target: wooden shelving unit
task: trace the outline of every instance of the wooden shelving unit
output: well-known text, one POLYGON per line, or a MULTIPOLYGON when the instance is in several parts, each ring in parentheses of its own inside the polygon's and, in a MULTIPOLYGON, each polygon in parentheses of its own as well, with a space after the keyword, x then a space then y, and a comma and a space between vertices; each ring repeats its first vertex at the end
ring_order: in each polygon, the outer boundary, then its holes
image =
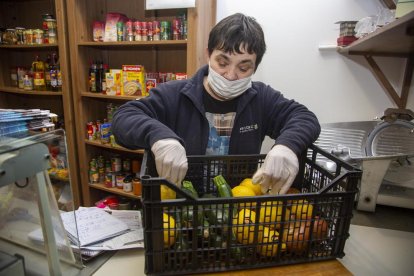
POLYGON ((81 186, 84 206, 90 206, 107 195, 115 194, 134 199, 140 199, 131 193, 124 193, 121 189, 107 188, 102 184, 90 184, 88 174, 89 161, 98 155, 102 155, 108 158, 116 154, 124 158, 142 159, 143 150, 133 151, 120 147, 115 147, 86 139, 86 126, 87 122, 106 118, 106 108, 107 104, 120 105, 127 101, 139 98, 135 96, 112 96, 88 92, 88 71, 92 61, 100 60, 109 65, 110 68, 119 69, 124 64, 136 64, 143 65, 147 72, 186 72, 189 76, 193 75, 198 68, 205 63, 205 50, 207 46, 208 34, 216 19, 216 0, 196 0, 196 8, 159 10, 145 10, 145 0, 122 0, 118 1, 104 0, 66 0, 67 8, 70 44, 70 52, 72 79, 74 90, 73 98, 75 105, 75 118, 77 129, 77 140, 78 146, 81 186), (188 40, 100 42, 94 42, 92 38, 92 24, 94 20, 105 21, 105 17, 108 12, 117 12, 122 13, 131 18, 142 21, 164 20, 171 21, 179 14, 185 12, 187 16, 188 26, 188 40))
POLYGON ((360 55, 364 56, 370 66, 374 75, 387 92, 392 98, 399 109, 405 109, 407 104, 408 95, 411 84, 411 80, 413 75, 414 63, 414 12, 412 12, 376 30, 365 37, 359 39, 348 46, 338 49, 338 52, 345 55, 360 55), (406 62, 401 93, 397 93, 374 59, 375 56, 398 58, 406 58, 406 62))
POLYGON ((57 114, 63 121, 66 137, 67 151, 67 155, 70 171, 70 180, 72 187, 75 207, 79 206, 81 202, 81 195, 79 192, 79 179, 76 141, 73 106, 73 100, 71 87, 67 27, 66 8, 64 0, 23 0, 19 1, 7 0, 2 0, 0 3, 0 26, 8 28, 21 27, 29 29, 42 29, 42 14, 53 14, 57 21, 58 44, 24 45, 0 45, 0 108, 11 109, 31 109, 36 108, 49 110, 53 113, 57 114), (12 85, 10 74, 10 68, 18 66, 23 66, 30 67, 37 54, 45 61, 47 54, 51 54, 55 52, 58 54, 59 58, 63 81, 62 92, 46 91, 28 91, 20 89, 12 85))

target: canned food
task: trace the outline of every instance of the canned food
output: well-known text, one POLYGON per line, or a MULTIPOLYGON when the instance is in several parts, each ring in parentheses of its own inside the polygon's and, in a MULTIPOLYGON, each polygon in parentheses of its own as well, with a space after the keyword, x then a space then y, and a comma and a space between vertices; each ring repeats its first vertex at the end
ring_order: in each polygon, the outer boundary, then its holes
POLYGON ((135 21, 134 23, 135 37, 135 41, 141 41, 142 39, 141 32, 142 26, 142 22, 138 21, 135 21))
POLYGON ((93 125, 93 122, 88 122, 86 125, 86 136, 87 140, 91 140, 90 141, 94 140, 94 133, 95 129, 93 125))
POLYGON ((124 28, 125 30, 124 23, 122 21, 118 21, 120 22, 117 22, 116 26, 117 34, 117 41, 124 41, 124 28))
POLYGON ((112 173, 106 173, 105 176, 105 187, 110 188, 114 187, 112 185, 112 173))
POLYGON ((122 168, 121 159, 120 157, 115 157, 111 158, 112 171, 115 172, 120 172, 122 168))
POLYGON ((160 39, 163 40, 169 40, 170 38, 170 26, 171 26, 169 21, 161 21, 160 26, 160 39))
POLYGON ((172 26, 173 40, 179 40, 181 39, 180 28, 180 20, 178 19, 174 19, 173 22, 172 26))
POLYGON ((156 41, 160 40, 160 22, 158 21, 153 21, 153 40, 156 41))
POLYGON ((125 175, 123 174, 117 174, 116 177, 116 187, 119 189, 123 189, 125 175))
POLYGON ((103 144, 107 144, 110 143, 110 139, 111 131, 110 133, 111 127, 111 123, 103 123, 101 126, 101 141, 103 144))
POLYGON ((153 39, 153 22, 147 22, 147 39, 148 41, 152 41, 153 39))
POLYGON ((141 40, 143 41, 147 41, 148 39, 148 26, 147 22, 143 21, 145 22, 141 22, 141 40))
POLYGON ((122 163, 122 170, 125 172, 130 172, 131 170, 131 160, 127 158, 128 159, 124 159, 122 163))

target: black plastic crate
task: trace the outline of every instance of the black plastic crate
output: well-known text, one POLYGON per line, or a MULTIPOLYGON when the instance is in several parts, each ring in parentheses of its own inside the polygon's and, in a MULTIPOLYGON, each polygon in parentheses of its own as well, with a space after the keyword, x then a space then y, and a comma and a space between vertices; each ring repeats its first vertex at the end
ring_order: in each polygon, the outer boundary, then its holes
POLYGON ((212 178, 221 174, 232 187, 238 185, 243 179, 251 177, 264 160, 265 155, 197 156, 188 156, 189 168, 186 179, 192 182, 201 198, 195 198, 164 179, 157 177, 155 166, 151 155, 145 152, 142 169, 144 234, 145 242, 145 274, 167 275, 188 274, 259 268, 342 258, 346 239, 349 237, 349 228, 358 183, 361 177, 361 171, 324 151, 313 144, 300 159, 300 170, 293 184, 301 193, 276 196, 265 195, 252 197, 216 198, 217 192, 212 178), (177 194, 177 199, 160 201, 160 185, 165 185, 175 190, 177 194), (163 224, 164 215, 169 222, 163 224))

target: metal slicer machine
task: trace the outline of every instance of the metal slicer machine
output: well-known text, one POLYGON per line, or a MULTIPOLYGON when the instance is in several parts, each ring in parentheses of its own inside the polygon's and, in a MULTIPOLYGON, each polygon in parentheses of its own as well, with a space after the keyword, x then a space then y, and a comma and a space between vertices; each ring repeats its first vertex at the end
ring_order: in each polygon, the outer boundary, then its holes
MULTIPOLYGON (((406 108, 403 112, 397 113, 392 109, 387 109, 381 120, 369 121, 343 122, 322 124, 322 130, 320 136, 315 144, 327 151, 334 154, 340 158, 360 167, 363 172, 360 185, 360 191, 357 199, 357 210, 374 212, 377 204, 414 209, 414 113, 406 108)), ((333 170, 334 165, 325 160, 319 160, 323 166, 333 170)))

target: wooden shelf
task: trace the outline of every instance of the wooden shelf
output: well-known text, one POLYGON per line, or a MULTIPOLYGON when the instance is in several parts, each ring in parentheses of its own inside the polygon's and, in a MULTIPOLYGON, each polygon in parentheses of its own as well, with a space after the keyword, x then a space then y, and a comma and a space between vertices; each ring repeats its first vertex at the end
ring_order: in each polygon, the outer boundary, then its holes
POLYGON ((93 141, 85 139, 85 144, 91 145, 93 146, 105 148, 109 149, 114 150, 125 152, 135 153, 140 154, 144 154, 144 151, 146 151, 142 149, 136 150, 130 150, 120 146, 113 146, 110 144, 104 144, 100 142, 96 141, 93 141))
POLYGON ((62 96, 62 92, 48 91, 27 90, 23 90, 15 87, 10 87, 4 86, 6 87, 0 87, 0 91, 2 92, 9 93, 23 94, 30 95, 34 95, 53 96, 62 96))
POLYGON ((102 47, 106 47, 110 46, 113 47, 137 46, 141 47, 144 46, 161 46, 178 45, 182 45, 186 46, 187 44, 187 40, 160 40, 158 41, 130 41, 98 42, 90 41, 84 42, 80 42, 79 41, 78 46, 83 46, 102 47))
POLYGON ((46 14, 51 14, 56 20, 56 30, 58 37, 57 43, 49 44, 15 45, 0 45, 0 108, 5 109, 31 109, 36 108, 50 110, 50 112, 58 115, 59 121, 64 126, 67 149, 66 152, 70 176, 70 184, 72 188, 73 200, 75 208, 81 205, 82 197, 80 189, 78 158, 76 142, 75 119, 73 98, 72 94, 71 77, 69 59, 68 20, 66 10, 66 0, 21 0, 17 1, 0 1, 0 26, 19 26, 27 28, 39 28, 42 24, 42 15, 46 14), (25 90, 13 87, 10 78, 10 69, 20 66, 30 67, 32 63, 37 55, 44 61, 54 52, 58 55, 62 79, 62 92, 47 91, 25 90))
POLYGON ((141 96, 129 96, 113 95, 109 95, 98 93, 86 92, 82 92, 81 95, 82 97, 101 98, 114 100, 118 100, 127 101, 139 99, 144 97, 141 96))
POLYGON ((83 206, 91 206, 95 202, 102 199, 102 190, 109 194, 117 194, 134 198, 140 198, 128 193, 124 193, 119 189, 109 189, 100 184, 89 185, 88 167, 90 159, 101 154, 107 157, 115 153, 123 159, 135 156, 139 160, 145 150, 131 150, 121 147, 113 147, 109 144, 102 144, 98 141, 87 141, 84 124, 91 121, 102 120, 108 116, 108 105, 118 106, 124 102, 138 99, 142 96, 115 96, 89 92, 88 83, 89 70, 93 62, 102 62, 108 65, 110 69, 119 69, 126 64, 139 64, 144 66, 146 72, 185 72, 190 78, 205 62, 205 51, 208 41, 208 34, 216 20, 216 0, 197 0, 195 8, 179 9, 145 10, 145 0, 121 0, 117 1, 99 0, 90 1, 80 0, 66 0, 68 19, 68 34, 70 43, 71 73, 75 114, 75 120, 78 127, 77 136, 79 159, 78 166, 83 169, 80 171, 83 206), (129 17, 141 21, 172 21, 184 12, 186 13, 188 35, 186 40, 132 41, 100 42, 92 42, 93 34, 92 23, 97 20, 104 21, 107 13, 116 11, 129 17))
POLYGON ((348 46, 337 49, 340 53, 352 55, 365 55, 367 54, 375 56, 397 56, 406 57, 414 53, 414 11, 380 28, 364 37, 359 39, 348 46))
POLYGON ((57 48, 58 46, 58 44, 35 44, 31 45, 0 45, 0 49, 28 49, 32 50, 34 49, 51 48, 57 48))
POLYGON ((106 192, 108 192, 112 194, 116 194, 122 196, 131 198, 136 199, 141 199, 141 197, 139 196, 134 195, 132 192, 125 192, 121 189, 115 188, 109 188, 105 187, 105 185, 101 183, 96 183, 98 184, 89 184, 89 186, 95 189, 102 190, 106 192))
POLYGON ((346 47, 338 48, 338 52, 345 55, 360 55, 364 56, 372 72, 377 80, 392 99, 402 114, 405 112, 414 69, 414 11, 380 28, 364 37, 357 40, 346 47), (407 58, 400 93, 395 90, 393 86, 374 59, 373 56, 394 57, 407 58))

